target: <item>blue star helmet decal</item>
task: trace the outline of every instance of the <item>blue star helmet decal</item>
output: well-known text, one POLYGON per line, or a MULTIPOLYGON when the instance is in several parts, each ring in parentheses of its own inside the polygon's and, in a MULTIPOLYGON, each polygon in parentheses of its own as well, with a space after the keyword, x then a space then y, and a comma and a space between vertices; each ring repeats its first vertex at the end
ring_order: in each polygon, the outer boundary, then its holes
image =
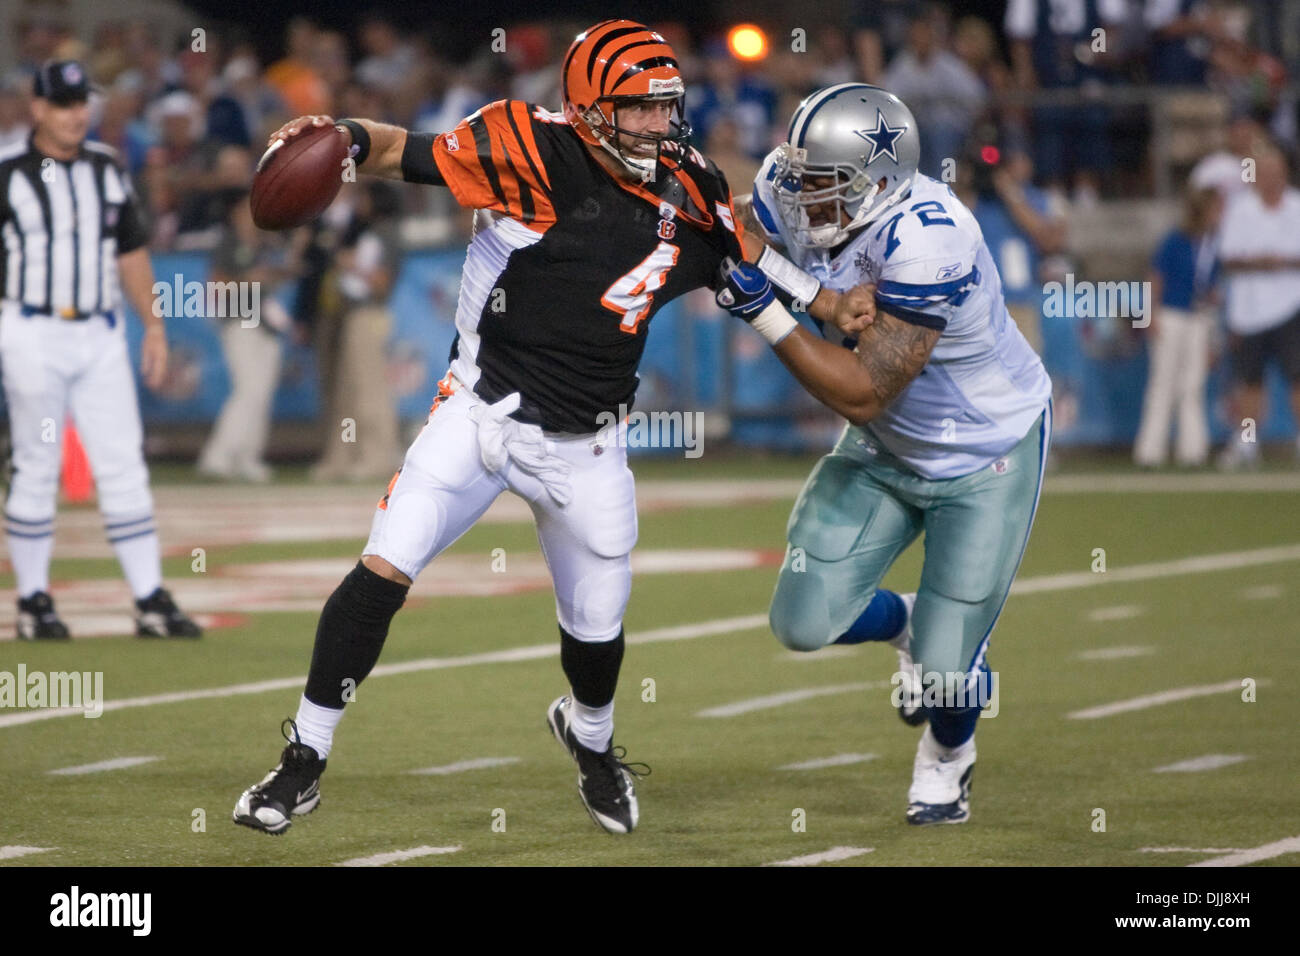
POLYGON ((886 155, 895 162, 899 162, 895 149, 895 144, 898 139, 908 128, 905 123, 896 128, 889 126, 882 111, 877 107, 877 123, 874 129, 855 130, 854 133, 871 144, 872 149, 864 164, 869 166, 879 155, 886 155))

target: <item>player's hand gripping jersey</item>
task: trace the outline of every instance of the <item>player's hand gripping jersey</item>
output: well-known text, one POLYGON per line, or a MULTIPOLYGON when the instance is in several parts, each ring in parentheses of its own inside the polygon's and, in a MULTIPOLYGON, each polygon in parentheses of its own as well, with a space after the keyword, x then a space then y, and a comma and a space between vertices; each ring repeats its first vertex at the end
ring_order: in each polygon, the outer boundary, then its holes
POLYGON ((456 317, 458 338, 453 350, 452 373, 489 403, 518 390, 522 399, 517 418, 556 432, 586 433, 598 430, 598 414, 632 404, 637 386, 636 372, 652 316, 667 302, 700 286, 717 287, 719 265, 725 257, 743 258, 729 190, 721 172, 694 149, 678 150, 665 145, 656 181, 648 186, 618 180, 595 160, 562 115, 519 101, 497 101, 436 138, 431 153, 440 173, 460 205, 481 210, 467 255, 456 317))
MULTIPOLYGON (((754 183, 754 214, 771 240, 784 246, 795 263, 834 290, 847 290, 865 281, 877 284, 876 307, 899 319, 942 331, 923 370, 867 428, 884 447, 925 478, 936 479, 967 475, 1003 456, 1019 442, 1041 414, 1051 394, 1051 383, 1040 361, 1006 310, 999 277, 976 220, 946 185, 918 174, 909 194, 842 245, 831 250, 798 244, 777 212, 777 156, 770 154, 754 183)), ((839 331, 823 328, 823 334, 840 339, 839 331)), ((854 340, 842 340, 845 347, 854 348, 854 340)))

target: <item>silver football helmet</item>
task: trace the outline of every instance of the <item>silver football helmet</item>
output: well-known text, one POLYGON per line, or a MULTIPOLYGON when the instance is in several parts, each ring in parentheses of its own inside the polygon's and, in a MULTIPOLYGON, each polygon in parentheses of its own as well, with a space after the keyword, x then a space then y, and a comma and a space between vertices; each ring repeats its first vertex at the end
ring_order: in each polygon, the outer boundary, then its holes
POLYGON ((843 83, 817 91, 804 99, 794 113, 772 177, 780 217, 794 240, 806 246, 832 247, 846 240, 851 232, 876 220, 907 193, 915 179, 920 153, 920 142, 916 121, 907 106, 896 96, 880 88, 862 83, 843 83), (831 185, 806 189, 805 178, 827 178, 831 185), (810 211, 820 223, 812 222, 810 211))

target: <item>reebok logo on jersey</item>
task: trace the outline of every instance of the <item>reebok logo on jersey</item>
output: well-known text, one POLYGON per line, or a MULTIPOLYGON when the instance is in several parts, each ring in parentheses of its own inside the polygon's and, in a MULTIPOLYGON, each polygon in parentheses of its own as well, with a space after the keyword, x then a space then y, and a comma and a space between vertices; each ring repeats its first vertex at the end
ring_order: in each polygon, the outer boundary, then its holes
POLYGON ((458 138, 454 132, 446 133, 445 143, 446 149, 450 152, 454 152, 459 150, 460 146, 458 138))
POLYGON ((953 278, 962 275, 962 263, 959 262, 943 267, 936 272, 936 280, 941 280, 953 278))

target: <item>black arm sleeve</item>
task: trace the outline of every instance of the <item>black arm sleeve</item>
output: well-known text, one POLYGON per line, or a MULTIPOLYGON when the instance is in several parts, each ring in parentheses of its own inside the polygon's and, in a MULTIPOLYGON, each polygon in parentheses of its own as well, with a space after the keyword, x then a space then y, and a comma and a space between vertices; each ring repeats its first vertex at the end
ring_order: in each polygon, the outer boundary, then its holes
POLYGON ((435 138, 434 134, 408 131, 401 159, 402 178, 408 182, 431 185, 445 186, 446 182, 439 170, 433 158, 432 150, 435 138))

